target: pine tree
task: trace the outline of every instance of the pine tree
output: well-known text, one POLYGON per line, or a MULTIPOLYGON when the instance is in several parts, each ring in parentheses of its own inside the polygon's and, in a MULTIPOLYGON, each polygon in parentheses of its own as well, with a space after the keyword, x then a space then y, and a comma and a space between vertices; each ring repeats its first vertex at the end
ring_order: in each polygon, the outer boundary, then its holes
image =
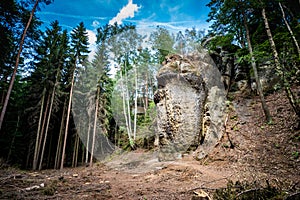
POLYGON ((55 111, 59 110, 60 104, 60 97, 62 93, 61 88, 61 75, 64 70, 65 65, 68 55, 68 41, 67 32, 62 30, 57 21, 51 23, 51 28, 46 29, 45 35, 37 48, 36 63, 35 71, 33 73, 31 77, 33 84, 40 84, 35 87, 30 89, 32 92, 32 97, 35 93, 36 97, 40 96, 41 102, 40 111, 37 130, 33 163, 33 169, 36 169, 39 160, 39 169, 41 169, 43 160, 44 153, 46 146, 48 137, 49 127, 53 127, 53 121, 51 124, 51 118, 55 111), (44 102, 45 96, 48 96, 47 103, 44 102))
POLYGON ((71 43, 72 65, 72 69, 70 69, 70 89, 68 103, 67 117, 66 122, 65 133, 64 137, 62 154, 61 159, 61 164, 60 169, 63 169, 64 164, 65 152, 66 147, 69 124, 69 122, 71 111, 71 107, 73 92, 74 82, 75 78, 76 68, 82 66, 83 63, 87 57, 89 52, 88 47, 88 34, 85 27, 83 22, 82 22, 72 31, 71 36, 71 43))
MULTIPOLYGON (((27 32, 34 16, 34 14, 38 6, 39 0, 36 0, 31 11, 29 18, 25 27, 23 31, 19 45, 19 49, 16 58, 15 66, 11 77, 10 80, 10 82, 5 99, 1 112, 0 119, 0 130, 1 130, 3 122, 7 107, 8 103, 12 90, 12 89, 15 79, 19 65, 20 58, 23 48, 23 46, 27 32)), ((49 4, 49 2, 51 1, 47 0, 47 4, 49 4)))

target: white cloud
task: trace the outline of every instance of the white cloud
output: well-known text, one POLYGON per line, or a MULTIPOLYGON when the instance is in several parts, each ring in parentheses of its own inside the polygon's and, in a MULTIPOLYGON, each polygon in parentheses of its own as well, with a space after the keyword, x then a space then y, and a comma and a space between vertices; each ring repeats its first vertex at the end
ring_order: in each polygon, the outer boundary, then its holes
POLYGON ((89 44, 91 45, 95 45, 97 38, 96 37, 96 33, 95 32, 91 30, 87 30, 88 35, 89 39, 89 44))
POLYGON ((89 56, 89 60, 90 62, 93 58, 95 54, 97 48, 96 47, 96 43, 97 37, 96 39, 96 34, 95 32, 91 30, 87 30, 88 35, 89 39, 89 49, 90 51, 89 56))
POLYGON ((209 29, 210 23, 206 23, 208 22, 201 20, 197 20, 187 21, 189 20, 183 21, 163 22, 148 20, 125 20, 137 24, 137 28, 139 33, 145 33, 141 35, 143 35, 147 33, 149 34, 154 31, 156 30, 157 26, 164 28, 165 28, 170 31, 170 32, 175 34, 179 31, 185 31, 186 29, 190 29, 194 28, 197 30, 205 30, 207 31, 209 29))
POLYGON ((127 5, 122 8, 118 14, 114 18, 109 21, 109 24, 113 25, 116 21, 118 24, 122 24, 122 20, 123 20, 130 17, 131 18, 135 17, 134 16, 134 13, 138 11, 140 7, 136 4, 133 4, 133 0, 129 0, 127 5))

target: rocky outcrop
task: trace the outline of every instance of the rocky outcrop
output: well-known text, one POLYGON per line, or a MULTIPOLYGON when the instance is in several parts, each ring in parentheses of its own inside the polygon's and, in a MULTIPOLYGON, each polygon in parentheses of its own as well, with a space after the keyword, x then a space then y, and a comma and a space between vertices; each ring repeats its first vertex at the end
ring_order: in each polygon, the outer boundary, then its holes
POLYGON ((157 75, 158 89, 155 94, 154 99, 157 106, 157 121, 158 133, 157 142, 160 148, 159 157, 160 160, 173 160, 181 157, 182 154, 188 150, 194 150, 194 156, 199 159, 203 158, 215 145, 222 135, 222 130, 224 118, 225 92, 221 79, 221 75, 209 56, 205 53, 198 53, 193 55, 183 56, 175 54, 167 57, 157 75))
MULTIPOLYGON (((241 59, 236 55, 236 48, 232 49, 226 49, 226 47, 220 47, 215 51, 211 51, 210 55, 214 61, 222 76, 222 80, 224 84, 225 89, 227 92, 232 91, 241 91, 256 92, 256 83, 254 77, 252 77, 250 72, 251 68, 250 63, 246 62, 247 61, 241 62, 236 61, 241 59)), ((268 92, 273 90, 279 82, 279 79, 274 70, 275 67, 272 65, 270 61, 268 61, 258 65, 258 74, 262 88, 264 92, 268 92)))

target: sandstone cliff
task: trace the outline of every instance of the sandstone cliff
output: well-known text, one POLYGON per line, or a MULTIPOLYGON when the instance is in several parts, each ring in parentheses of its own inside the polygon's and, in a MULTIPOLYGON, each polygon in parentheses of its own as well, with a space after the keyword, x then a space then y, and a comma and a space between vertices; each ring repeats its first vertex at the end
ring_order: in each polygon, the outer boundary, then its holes
POLYGON ((205 52, 184 56, 176 54, 166 57, 162 67, 157 74, 158 88, 155 94, 154 100, 157 106, 157 123, 158 133, 156 143, 160 147, 159 160, 172 160, 182 157, 180 156, 188 150, 193 151, 195 158, 200 159, 204 157, 216 144, 223 134, 223 128, 225 112, 225 92, 220 73, 209 56, 205 52))

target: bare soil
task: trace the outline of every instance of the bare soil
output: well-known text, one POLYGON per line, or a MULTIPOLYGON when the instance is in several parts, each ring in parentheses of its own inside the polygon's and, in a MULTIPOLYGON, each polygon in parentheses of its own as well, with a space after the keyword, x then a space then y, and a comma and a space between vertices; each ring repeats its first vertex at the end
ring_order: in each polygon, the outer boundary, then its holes
POLYGON ((239 93, 234 94, 234 99, 228 102, 228 115, 226 123, 226 132, 213 151, 205 159, 198 161, 194 160, 192 154, 185 154, 182 159, 170 162, 158 162, 155 151, 138 150, 121 154, 112 158, 108 161, 96 164, 92 167, 68 168, 61 170, 26 171, 10 168, 0 170, 0 199, 135 199, 195 199, 201 192, 212 197, 217 188, 226 188, 228 181, 254 182, 260 185, 270 184, 275 187, 296 193, 300 191, 300 139, 299 120, 292 110, 283 92, 277 92, 266 97, 273 119, 272 124, 266 124, 262 111, 260 101, 258 97, 247 98, 239 93))

